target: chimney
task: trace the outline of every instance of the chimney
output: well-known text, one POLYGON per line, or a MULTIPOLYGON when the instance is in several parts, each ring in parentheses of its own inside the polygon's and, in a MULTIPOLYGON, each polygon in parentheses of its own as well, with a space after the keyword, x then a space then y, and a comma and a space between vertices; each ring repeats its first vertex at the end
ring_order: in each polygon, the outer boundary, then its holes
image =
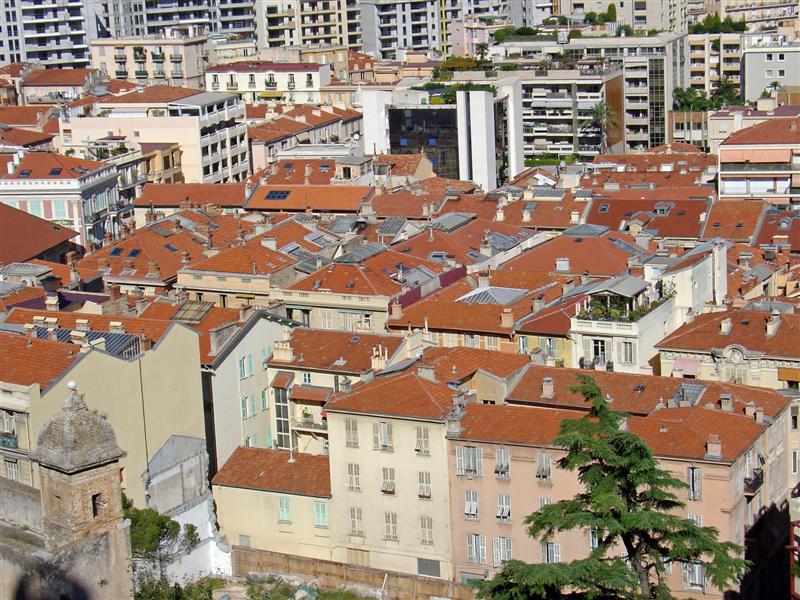
POLYGON ((389 311, 389 319, 394 320, 401 318, 402 314, 402 307, 400 303, 396 301, 390 302, 389 311))
POLYGON ((278 341, 276 340, 273 345, 273 350, 272 359, 281 362, 292 362, 294 359, 293 349, 289 340, 284 340, 278 341))
POLYGON ((435 371, 433 365, 418 364, 417 375, 421 378, 429 381, 436 382, 435 371))
POLYGON ((83 331, 86 332, 90 331, 89 322, 87 319, 77 319, 76 321, 76 325, 75 329, 79 331, 83 331))
POLYGON ((58 339, 56 327, 52 326, 54 327, 48 327, 47 330, 47 339, 54 341, 58 341, 58 339))
POLYGON ((109 299, 112 301, 118 300, 121 296, 120 285, 111 283, 107 287, 107 291, 109 295, 109 299))
POLYGON ((527 207, 524 207, 522 213, 522 221, 525 222, 530 222, 531 220, 531 214, 527 207))
POLYGON ((379 371, 385 368, 388 357, 388 348, 380 344, 373 348, 371 360, 371 369, 374 371, 379 371))
POLYGON ((57 293, 46 296, 45 301, 45 306, 47 311, 51 311, 56 312, 59 310, 59 297, 57 293))
POLYGON ((36 324, 31 323, 27 323, 23 326, 24 332, 26 337, 33 338, 37 338, 36 324))
POLYGON ((543 378, 542 383, 541 398, 552 399, 554 396, 554 382, 552 377, 548 376, 543 378))
POLYGON ((140 350, 143 352, 149 351, 152 347, 152 340, 149 336, 144 333, 141 333, 140 338, 140 350))
POLYGON ((488 271, 481 271, 478 276, 478 287, 488 287, 490 284, 490 275, 488 271))
POLYGON ((277 251, 277 239, 270 237, 261 238, 261 245, 264 247, 273 251, 277 251))
POLYGON ((151 275, 157 277, 160 275, 160 269, 158 263, 155 261, 148 261, 148 271, 147 275, 151 275))
POLYGON ((188 251, 183 251, 181 255, 181 259, 182 267, 188 267, 190 263, 190 255, 188 251))
POLYGON ((754 402, 752 401, 748 401, 745 405, 744 411, 746 416, 750 417, 754 417, 754 416, 756 412, 756 406, 754 402))
POLYGON ((497 209, 496 210, 495 221, 499 222, 503 222, 505 218, 504 215, 504 211, 503 207, 498 205, 497 209))
POLYGON ((723 412, 733 412, 733 404, 732 395, 729 393, 722 393, 719 400, 720 408, 723 412))
POLYGON ((570 224, 579 224, 580 220, 580 212, 575 210, 570 212, 570 224))
POLYGON ((533 301, 532 308, 533 313, 537 313, 543 310, 545 305, 544 298, 544 294, 540 294, 535 297, 533 301))
POLYGON ((70 331, 70 341, 74 344, 81 346, 86 343, 87 339, 86 340, 87 336, 86 332, 75 330, 70 331))
POLYGON ((501 327, 505 328, 509 328, 513 327, 514 323, 514 317, 511 308, 507 307, 502 310, 501 316, 501 327))
POLYGON ((567 293, 571 291, 574 287, 575 285, 574 278, 568 278, 564 283, 562 287, 562 295, 567 293))
POLYGON ((590 277, 588 271, 585 271, 581 274, 580 279, 581 285, 585 285, 589 283, 590 281, 590 277))
POLYGON ((239 322, 246 322, 249 317, 254 310, 253 306, 249 305, 244 305, 239 308, 239 322))
POLYGON ((770 337, 774 336, 777 332, 778 328, 780 324, 780 314, 777 309, 773 309, 768 320, 766 324, 766 335, 770 337))
POLYGON ((720 321, 720 335, 729 335, 731 331, 732 327, 732 320, 729 316, 720 321))
POLYGON ((172 228, 174 233, 178 233, 182 231, 183 227, 179 219, 176 219, 173 224, 173 228, 172 228))
POLYGON ((763 406, 757 406, 755 409, 754 415, 753 415, 757 423, 762 423, 764 419, 764 410, 763 406))
POLYGON ((710 458, 714 458, 719 459, 722 457, 722 445, 719 436, 716 434, 710 434, 708 439, 706 443, 706 456, 710 458))
POLYGON ((687 324, 691 324, 694 320, 695 315, 693 310, 691 307, 687 312, 684 318, 684 322, 687 324))
POLYGON ((492 247, 490 239, 488 230, 487 230, 480 244, 479 251, 482 255, 491 257, 493 253, 492 252, 492 247))
POLYGON ((270 166, 270 175, 273 176, 277 176, 279 172, 279 164, 276 162, 270 166))
POLYGON ((352 388, 352 383, 349 377, 345 376, 340 382, 340 391, 344 393, 350 393, 352 388))
POLYGON ((109 321, 109 333, 119 333, 123 334, 127 332, 125 332, 125 328, 122 322, 118 321, 109 321))

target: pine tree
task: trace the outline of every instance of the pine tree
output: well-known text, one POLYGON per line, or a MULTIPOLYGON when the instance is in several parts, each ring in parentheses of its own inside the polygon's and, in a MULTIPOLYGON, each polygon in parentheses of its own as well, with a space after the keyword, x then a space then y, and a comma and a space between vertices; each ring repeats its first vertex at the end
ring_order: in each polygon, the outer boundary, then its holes
POLYGON ((578 529, 595 531, 598 547, 586 558, 566 563, 532 565, 512 560, 492 579, 481 584, 478 597, 496 600, 515 600, 523 598, 550 600, 566 598, 659 600, 671 598, 664 578, 670 564, 701 563, 705 570, 705 575, 716 588, 723 590, 738 582, 748 564, 741 558, 742 548, 730 542, 720 542, 717 529, 701 526, 678 514, 685 507, 674 492, 688 486, 661 468, 645 441, 626 429, 626 415, 609 408, 600 389, 591 377, 580 375, 574 391, 582 394, 591 407, 582 418, 563 420, 555 445, 567 451, 558 464, 564 470, 577 472, 584 491, 573 498, 546 505, 526 518, 529 536, 548 542, 556 533, 578 529))

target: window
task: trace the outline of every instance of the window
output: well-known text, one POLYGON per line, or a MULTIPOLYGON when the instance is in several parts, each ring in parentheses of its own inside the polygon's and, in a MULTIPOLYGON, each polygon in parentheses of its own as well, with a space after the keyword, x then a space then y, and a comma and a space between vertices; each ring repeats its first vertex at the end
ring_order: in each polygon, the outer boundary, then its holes
POLYGON ((589 542, 590 550, 593 551, 599 548, 600 544, 600 532, 596 527, 592 527, 589 531, 589 542))
POLYGON ((774 70, 772 69, 766 69, 766 77, 770 78, 774 76, 774 70))
POLYGON ((695 523, 698 527, 702 527, 703 525, 703 520, 702 515, 698 514, 688 514, 687 519, 695 523))
POLYGON ((250 537, 251 536, 243 535, 239 535, 239 545, 243 547, 250 547, 251 542, 250 537))
POLYGON ((254 88, 256 85, 255 74, 250 73, 252 74, 249 74, 248 83, 249 87, 254 88))
POLYGON ((773 54, 771 53, 767 53, 766 56, 766 61, 771 62, 773 59, 773 54))
POLYGON ((688 499, 694 501, 701 500, 702 496, 702 475, 700 467, 688 467, 687 472, 687 483, 689 486, 688 495, 688 499))
POLYGON ((478 520, 478 494, 477 490, 465 490, 465 518, 472 520, 478 520))
POLYGON ((20 481, 20 475, 18 461, 11 459, 4 459, 5 474, 6 478, 16 481, 20 481))
POLYGON ((345 421, 346 437, 346 447, 358 448, 358 424, 356 420, 348 417, 345 421))
POLYGON ((539 482, 549 482, 551 478, 550 455, 546 452, 539 452, 538 459, 538 463, 536 477, 539 482))
POLYGON ((631 364, 634 362, 633 343, 626 341, 622 343, 622 362, 627 364, 631 364))
POLYGON ((604 362, 606 355, 606 344, 605 340, 599 339, 593 339, 592 342, 592 358, 597 358, 604 362))
POLYGON ((27 200, 28 211, 27 212, 32 215, 39 217, 43 217, 43 208, 41 200, 27 200))
POLYGON ((350 533, 353 535, 363 535, 363 527, 362 512, 361 508, 357 507, 350 507, 350 533))
POLYGON ((254 394, 250 394, 252 395, 249 395, 249 415, 254 416, 256 412, 256 398, 254 394))
POLYGON ((482 466, 483 460, 482 453, 482 449, 470 446, 456 446, 456 467, 457 475, 478 476, 483 476, 482 466))
POLYGON ((67 204, 65 200, 52 200, 53 214, 53 219, 65 219, 68 217, 67 210, 67 204))
POLYGON ((496 568, 502 566, 502 564, 512 559, 512 539, 505 537, 497 537, 493 539, 493 566, 496 568))
POLYGON ((248 415, 247 398, 245 397, 241 399, 241 417, 243 420, 248 418, 248 415))
POLYGON ((419 488, 418 495, 420 498, 429 499, 432 497, 431 486, 431 476, 430 472, 420 471, 418 475, 419 483, 419 488))
POLYGON ((320 327, 323 329, 334 329, 333 318, 331 310, 327 309, 319 309, 320 327))
POLYGON ((429 427, 416 427, 416 442, 415 451, 422 455, 430 455, 429 438, 429 427))
POLYGON ((267 360, 271 357, 272 353, 272 347, 261 348, 261 361, 262 369, 265 370, 267 369, 267 360))
POLYGON ((373 448, 376 450, 393 451, 392 423, 384 422, 373 423, 373 448))
POLYGON ((305 385, 310 385, 311 383, 311 374, 305 371, 302 375, 302 383, 305 385))
POLYGON ((397 514, 393 512, 386 512, 384 520, 385 524, 385 540, 398 540, 397 531, 397 514))
POLYGON ((263 389, 260 393, 261 403, 261 410, 267 410, 268 406, 267 389, 263 389))
POLYGON ((425 545, 433 545, 433 524, 432 517, 423 515, 420 518, 420 542, 425 545))
POLYGON ((291 522, 291 516, 289 498, 283 497, 279 497, 279 522, 291 522))
POLYGON ((283 388, 274 388, 275 398, 275 414, 277 430, 277 440, 279 449, 291 449, 291 436, 289 424, 289 403, 287 390, 283 388))
POLYGON ((548 505, 552 504, 552 499, 548 497, 540 497, 539 503, 540 509, 548 505))
POLYGON ((485 340, 486 340, 486 350, 496 351, 499 349, 499 345, 498 338, 494 336, 486 336, 485 340))
POLYGON ((509 454, 507 449, 498 448, 495 455, 496 459, 495 473, 498 478, 509 478, 509 454))
POLYGON ((704 589, 705 579, 704 565, 699 563, 682 563, 681 567, 682 575, 682 584, 685 589, 704 589))
POLYGON ((785 60, 785 56, 783 53, 779 53, 777 56, 777 60, 779 61, 783 61, 785 60))
POLYGON ((102 497, 102 494, 98 493, 92 495, 91 498, 92 514, 95 519, 100 515, 105 504, 102 497))
POLYGON ((786 75, 786 73, 784 69, 779 69, 777 73, 778 73, 778 78, 784 78, 786 75))
POLYGON ((314 517, 315 527, 326 528, 328 527, 328 521, 327 506, 325 502, 315 501, 314 504, 314 517))
POLYGON ((793 475, 797 475, 798 471, 798 451, 796 450, 792 450, 792 473, 793 475))
POLYGON ((485 536, 480 534, 467 534, 467 540, 468 562, 476 564, 486 564, 486 551, 485 536))
POLYGON ((253 374, 253 366, 252 355, 248 355, 239 358, 239 372, 240 380, 249 377, 253 374))
POLYGON ((552 542, 541 542, 541 563, 560 563, 560 545, 552 542))
POLYGON ((497 496, 498 501, 496 517, 497 517, 498 521, 505 523, 509 523, 511 519, 511 503, 510 494, 502 493, 497 496))
POLYGON ((609 204, 601 204, 598 210, 599 213, 607 213, 609 209, 609 204))
POLYGON ((799 420, 798 416, 800 415, 800 407, 795 406, 791 408, 791 430, 798 430, 798 424, 799 420))
POLYGON ((395 494, 395 468, 385 467, 382 469, 383 475, 383 480, 381 488, 381 492, 387 494, 395 494))
POLYGON ((348 489, 351 491, 360 491, 360 468, 359 464, 352 463, 348 463, 348 489))
POLYGON ((465 340, 465 346, 468 348, 479 348, 480 338, 477 334, 465 334, 464 338, 465 340))

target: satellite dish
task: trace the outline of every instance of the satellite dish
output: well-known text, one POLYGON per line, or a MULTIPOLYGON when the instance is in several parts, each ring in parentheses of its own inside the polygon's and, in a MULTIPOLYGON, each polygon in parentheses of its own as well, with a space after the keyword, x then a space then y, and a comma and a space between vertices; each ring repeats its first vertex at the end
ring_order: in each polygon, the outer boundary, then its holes
POLYGON ((356 141, 358 141, 360 138, 361 137, 359 133, 357 132, 353 134, 353 139, 356 141))

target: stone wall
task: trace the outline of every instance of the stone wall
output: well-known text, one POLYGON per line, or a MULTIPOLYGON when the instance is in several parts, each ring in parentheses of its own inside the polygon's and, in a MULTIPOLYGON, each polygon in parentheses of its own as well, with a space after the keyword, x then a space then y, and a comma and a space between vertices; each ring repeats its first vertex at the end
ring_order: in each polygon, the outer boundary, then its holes
POLYGON ((41 531, 41 492, 37 489, 0 476, 0 520, 19 526, 23 526, 37 531, 41 531))
POLYGON ((315 579, 324 587, 337 588, 349 583, 354 583, 385 591, 385 597, 394 600, 433 600, 437 598, 448 598, 452 600, 474 600, 475 592, 472 587, 450 581, 391 572, 365 567, 272 552, 258 549, 233 546, 233 576, 245 576, 249 574, 275 574, 296 575, 315 579))

